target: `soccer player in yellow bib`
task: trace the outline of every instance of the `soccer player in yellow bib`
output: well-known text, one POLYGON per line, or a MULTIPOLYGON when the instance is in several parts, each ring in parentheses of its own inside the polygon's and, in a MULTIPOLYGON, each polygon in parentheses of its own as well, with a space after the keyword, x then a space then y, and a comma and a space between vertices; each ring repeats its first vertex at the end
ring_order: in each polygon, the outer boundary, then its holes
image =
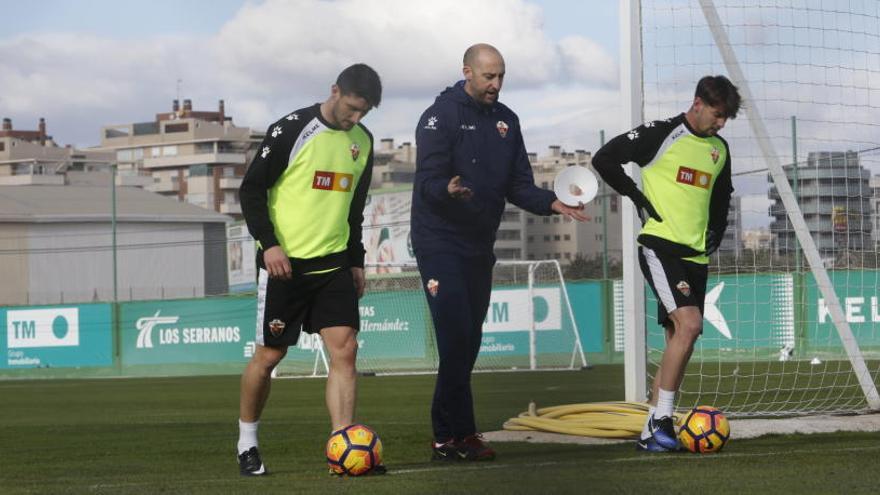
POLYGON ((687 112, 665 120, 648 122, 611 140, 597 152, 592 162, 595 169, 610 186, 633 201, 644 222, 638 238, 640 267, 658 300, 657 322, 665 328, 666 346, 653 384, 648 419, 636 447, 641 450, 656 452, 677 450, 678 442, 672 418, 675 399, 696 340, 701 335, 709 257, 719 246, 727 225, 727 218, 732 188, 730 154, 727 142, 718 135, 728 119, 736 118, 742 100, 737 89, 725 76, 705 76, 697 85, 692 105, 687 112), (641 167, 643 190, 639 189, 621 166, 632 161, 641 167))
POLYGON ((258 242, 257 263, 259 267, 256 342, 256 349, 241 378, 238 454, 240 473, 246 477, 267 474, 258 449, 257 427, 270 390, 271 372, 286 354, 288 346, 296 344, 301 331, 319 333, 330 357, 326 394, 326 404, 334 431, 353 423, 356 397, 356 336, 359 326, 358 300, 365 287, 362 233, 363 212, 373 166, 373 137, 360 122, 369 111, 380 104, 382 88, 378 74, 366 64, 354 64, 340 73, 326 101, 289 113, 270 126, 242 182, 240 193, 243 214, 250 232, 258 242))

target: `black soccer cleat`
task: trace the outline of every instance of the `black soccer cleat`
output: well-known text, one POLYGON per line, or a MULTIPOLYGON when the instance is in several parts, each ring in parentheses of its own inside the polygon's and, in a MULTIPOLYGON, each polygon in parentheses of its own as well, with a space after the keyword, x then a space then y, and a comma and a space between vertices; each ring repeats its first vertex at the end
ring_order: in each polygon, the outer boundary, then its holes
POLYGON ((458 451, 452 439, 445 442, 436 442, 432 441, 432 461, 458 461, 458 451))
POLYGON ((261 476, 269 474, 262 461, 257 447, 251 447, 248 451, 242 453, 238 456, 240 471, 241 476, 261 476))

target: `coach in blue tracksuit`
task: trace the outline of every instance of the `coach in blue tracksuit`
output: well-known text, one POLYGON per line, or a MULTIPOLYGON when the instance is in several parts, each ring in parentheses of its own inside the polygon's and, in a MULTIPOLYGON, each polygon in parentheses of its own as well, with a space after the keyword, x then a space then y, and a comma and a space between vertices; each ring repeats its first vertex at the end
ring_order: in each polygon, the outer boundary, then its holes
POLYGON ((482 439, 476 428, 470 382, 472 370, 480 348, 483 322, 489 303, 494 262, 493 245, 506 200, 534 214, 549 215, 556 211, 583 222, 582 208, 562 205, 553 192, 536 187, 516 114, 497 100, 505 74, 504 60, 498 50, 486 43, 470 46, 463 56, 463 80, 443 91, 421 117, 416 130, 417 164, 412 203, 411 235, 414 250, 434 324, 440 360, 431 413, 434 433, 432 458, 436 460, 492 460, 496 454, 482 439))

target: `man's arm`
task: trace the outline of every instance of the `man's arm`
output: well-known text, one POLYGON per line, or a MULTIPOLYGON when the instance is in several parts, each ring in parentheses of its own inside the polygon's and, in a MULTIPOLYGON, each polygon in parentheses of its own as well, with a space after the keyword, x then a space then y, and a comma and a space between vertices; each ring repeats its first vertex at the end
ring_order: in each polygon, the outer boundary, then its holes
POLYGON ((268 192, 286 168, 296 132, 292 125, 285 128, 283 120, 269 126, 266 135, 244 177, 239 192, 243 215, 249 231, 259 243, 263 251, 266 268, 272 276, 289 276, 290 272, 289 260, 279 245, 274 226, 269 215, 268 192), (277 132, 280 127, 282 132, 277 132))
POLYGON ((592 160, 592 165, 606 183, 620 194, 629 197, 638 208, 645 209, 647 213, 657 221, 663 221, 649 201, 631 178, 625 172, 623 165, 630 162, 634 162, 643 167, 651 161, 662 143, 668 129, 660 129, 656 122, 649 127, 642 125, 628 132, 615 137, 599 150, 592 160))
POLYGON ((725 141, 725 146, 727 149, 727 155, 724 167, 715 182, 710 203, 709 221, 707 230, 705 251, 707 255, 714 253, 720 245, 727 227, 730 201, 733 192, 730 151, 725 141))
POLYGON ((454 133, 451 129, 455 122, 448 122, 448 117, 440 113, 436 107, 432 106, 422 114, 416 129, 416 143, 417 149, 416 170, 414 182, 414 189, 429 205, 436 207, 442 207, 450 204, 451 199, 469 199, 471 191, 461 184, 460 180, 456 183, 458 187, 468 189, 464 194, 456 193, 456 198, 452 197, 450 189, 451 182, 454 177, 453 165, 453 147, 454 133))
POLYGON ((364 262, 365 250, 362 241, 362 226, 364 219, 363 213, 369 188, 371 181, 373 166, 373 156, 372 135, 370 150, 365 168, 361 175, 354 192, 350 206, 348 219, 349 233, 349 237, 347 245, 347 251, 349 263, 351 267, 364 268, 364 262))
POLYGON ((511 173, 510 184, 506 193, 507 199, 516 206, 534 214, 547 216, 554 213, 552 206, 557 198, 554 192, 536 186, 532 169, 517 120, 514 124, 516 132, 517 146, 518 148, 511 173))

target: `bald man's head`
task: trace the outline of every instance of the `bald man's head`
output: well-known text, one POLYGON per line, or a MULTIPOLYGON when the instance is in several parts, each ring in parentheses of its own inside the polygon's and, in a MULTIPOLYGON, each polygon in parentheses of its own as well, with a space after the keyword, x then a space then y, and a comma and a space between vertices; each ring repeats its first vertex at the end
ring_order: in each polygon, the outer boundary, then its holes
POLYGON ((463 66, 473 66, 481 56, 485 55, 487 56, 500 58, 503 64, 503 58, 499 51, 494 46, 483 43, 479 43, 469 47, 465 52, 463 58, 463 66))
POLYGON ((465 90, 477 103, 485 105, 493 105, 498 99, 498 95, 501 89, 505 72, 505 64, 501 53, 494 47, 487 44, 481 43, 473 45, 466 50, 463 59, 463 72, 465 79, 465 90))

